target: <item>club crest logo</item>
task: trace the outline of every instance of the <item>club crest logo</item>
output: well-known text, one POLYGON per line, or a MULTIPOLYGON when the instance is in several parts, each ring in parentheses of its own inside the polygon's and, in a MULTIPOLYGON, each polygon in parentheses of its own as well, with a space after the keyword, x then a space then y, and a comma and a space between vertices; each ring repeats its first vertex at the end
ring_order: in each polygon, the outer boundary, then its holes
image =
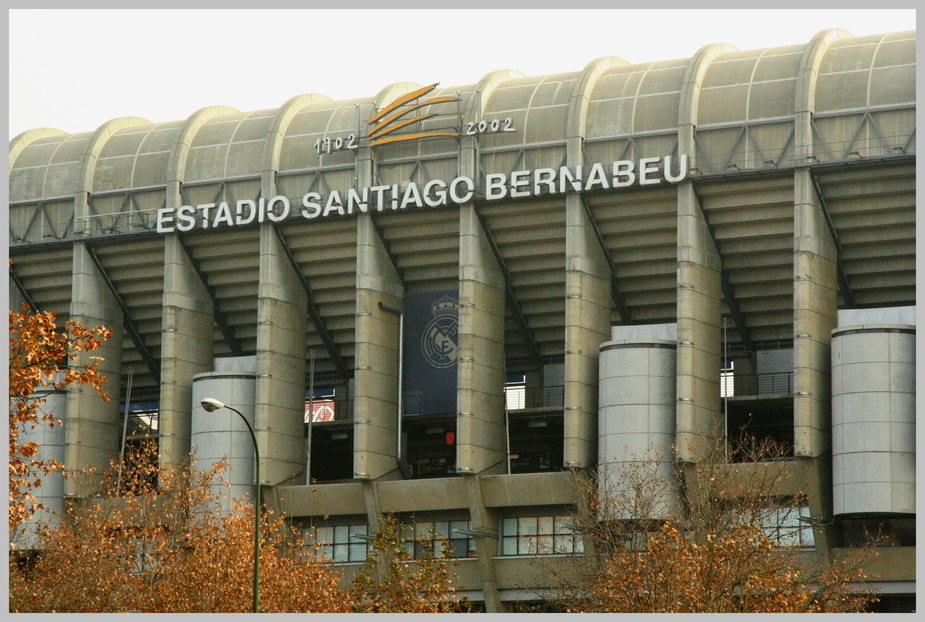
POLYGON ((456 364, 458 356, 458 301, 449 295, 444 295, 432 304, 431 308, 432 318, 423 331, 421 339, 421 350, 426 360, 431 366, 441 369, 450 367, 456 364))

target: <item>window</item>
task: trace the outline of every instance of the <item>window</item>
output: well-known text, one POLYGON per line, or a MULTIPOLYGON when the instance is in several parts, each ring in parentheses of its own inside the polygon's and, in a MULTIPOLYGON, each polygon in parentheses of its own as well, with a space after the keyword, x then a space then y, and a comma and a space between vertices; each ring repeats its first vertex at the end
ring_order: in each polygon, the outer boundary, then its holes
POLYGON ((438 520, 426 522, 404 523, 400 524, 400 535, 405 550, 408 555, 415 558, 421 558, 435 554, 439 555, 441 551, 441 543, 445 542, 444 552, 446 556, 454 558, 476 557, 475 543, 473 538, 467 535, 458 533, 456 529, 470 529, 470 520, 438 520))
POLYGON ((764 534, 781 546, 795 546, 801 548, 814 548, 814 536, 811 523, 800 518, 808 519, 810 516, 809 507, 802 507, 784 507, 775 509, 769 512, 762 527, 764 534))
POLYGON ((519 410, 525 408, 526 399, 525 374, 511 374, 507 376, 504 390, 507 410, 519 410))
POLYGON ((583 553, 583 543, 580 535, 575 532, 571 516, 531 516, 504 518, 502 522, 502 531, 501 554, 510 556, 517 555, 538 555, 583 553))
POLYGON ((311 527, 304 530, 305 537, 308 544, 318 543, 318 555, 324 555, 326 560, 336 563, 364 562, 369 552, 369 542, 360 538, 350 537, 356 535, 368 536, 368 526, 364 524, 321 526, 311 527))

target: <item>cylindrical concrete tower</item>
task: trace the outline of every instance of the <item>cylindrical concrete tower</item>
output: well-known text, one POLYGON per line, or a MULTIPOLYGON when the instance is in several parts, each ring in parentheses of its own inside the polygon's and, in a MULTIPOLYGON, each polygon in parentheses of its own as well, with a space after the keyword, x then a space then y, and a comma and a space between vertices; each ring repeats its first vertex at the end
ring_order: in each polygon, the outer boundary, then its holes
MULTIPOLYGON (((35 531, 41 526, 54 526, 64 513, 63 481, 63 471, 57 471, 51 474, 41 476, 42 485, 29 491, 35 498, 35 504, 42 504, 42 508, 37 509, 32 517, 23 527, 24 534, 9 534, 19 549, 38 548, 40 544, 35 531)), ((43 461, 56 460, 63 465, 65 458, 65 437, 64 426, 60 423, 55 423, 54 428, 46 422, 40 422, 34 428, 30 425, 20 425, 20 443, 35 442, 38 446, 38 452, 34 459, 43 461)), ((51 415, 63 423, 66 415, 66 391, 38 390, 31 397, 45 399, 40 409, 43 414, 51 415)))
POLYGON ((834 515, 863 513, 915 513, 915 326, 894 324, 840 326, 832 332, 832 373, 833 495, 834 515))
MULTIPOLYGON (((675 439, 676 389, 676 340, 632 338, 607 342, 601 345, 599 368, 599 494, 602 506, 628 508, 630 496, 634 502, 647 504, 650 508, 645 518, 656 518, 668 511, 674 498, 672 445, 675 439), (653 489, 646 491, 647 500, 637 499, 628 486, 628 479, 650 482, 653 489)), ((610 518, 631 518, 622 512, 616 512, 610 518)))
POLYGON ((195 375, 193 379, 193 400, 191 434, 192 451, 200 468, 207 469, 223 458, 227 459, 229 468, 224 475, 231 487, 217 486, 214 489, 223 510, 229 510, 231 499, 254 498, 254 455, 253 442, 246 425, 237 414, 226 408, 207 413, 201 406, 201 400, 208 397, 214 398, 238 410, 254 425, 256 378, 256 371, 215 371, 195 375))

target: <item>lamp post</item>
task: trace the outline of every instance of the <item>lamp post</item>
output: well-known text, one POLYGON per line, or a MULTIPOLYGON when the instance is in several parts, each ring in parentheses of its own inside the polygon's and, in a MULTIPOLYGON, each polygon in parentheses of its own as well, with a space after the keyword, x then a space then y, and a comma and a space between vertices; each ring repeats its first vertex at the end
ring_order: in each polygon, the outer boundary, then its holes
POLYGON ((214 398, 205 398, 201 400, 201 405, 206 412, 213 412, 222 408, 226 408, 236 413, 245 423, 252 439, 254 448, 254 472, 256 487, 254 538, 253 581, 253 612, 257 613, 259 609, 259 563, 260 541, 260 520, 261 494, 259 464, 259 451, 256 437, 252 426, 245 416, 238 410, 214 398))

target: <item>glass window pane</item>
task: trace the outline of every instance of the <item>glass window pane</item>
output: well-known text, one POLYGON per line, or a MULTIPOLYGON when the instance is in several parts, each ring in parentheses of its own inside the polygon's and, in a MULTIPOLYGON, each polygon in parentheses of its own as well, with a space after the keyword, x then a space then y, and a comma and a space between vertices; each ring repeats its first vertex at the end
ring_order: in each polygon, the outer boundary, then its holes
POLYGON ((537 544, 536 540, 534 535, 534 537, 524 537, 520 538, 520 554, 536 554, 537 550, 537 544))
POLYGON ((517 536, 517 518, 504 518, 502 521, 502 536, 517 536))
POLYGON ((401 543, 405 553, 410 557, 414 557, 414 543, 410 541, 406 541, 406 542, 401 543))
POLYGON ((464 537, 454 530, 459 529, 469 529, 469 521, 468 520, 464 521, 449 521, 449 534, 451 538, 464 537))
POLYGON ((449 530, 449 521, 435 521, 432 525, 433 530, 436 537, 447 539, 451 537, 449 530))
POLYGON ((334 526, 334 543, 339 544, 346 544, 349 540, 349 530, 348 526, 334 526))
POLYGON ((577 536, 573 536, 574 548, 575 553, 584 553, 583 541, 581 537, 576 535, 577 536))
POLYGON ((361 525, 353 525, 349 526, 349 533, 352 534, 364 534, 364 535, 368 533, 368 527, 365 523, 361 525))
POLYGON ((420 523, 415 523, 415 536, 417 540, 429 538, 431 533, 433 529, 433 523, 429 522, 424 522, 420 523))
POLYGON ((522 536, 529 535, 535 535, 537 532, 537 519, 534 517, 523 517, 518 519, 518 535, 522 536))
POLYGON ((553 533, 553 517, 548 516, 544 517, 538 517, 538 534, 548 535, 553 533))
POLYGON ((320 557, 323 555, 326 561, 331 561, 333 557, 333 551, 331 545, 327 545, 325 546, 319 547, 318 552, 318 556, 320 557))
POLYGON ((554 539, 554 552, 560 554, 572 552, 572 535, 556 535, 554 539))
POLYGON ((503 537, 502 540, 502 555, 518 555, 518 537, 503 537))
POLYGON ((549 535, 541 535, 536 538, 536 550, 537 554, 551 554, 553 551, 553 536, 549 535))
POLYGON ((364 542, 360 544, 349 544, 349 561, 365 561, 367 554, 367 546, 364 542))
POLYGON ((348 561, 348 545, 344 544, 337 544, 333 546, 334 553, 333 558, 335 562, 343 562, 348 561))
POLYGON ((468 556, 468 541, 464 538, 454 538, 449 541, 449 549, 448 551, 450 556, 460 558, 468 556))
POLYGON ((574 533, 572 516, 556 516, 554 519, 554 533, 564 535, 574 533))
POLYGON ((319 543, 332 544, 333 542, 333 527, 318 527, 316 531, 317 535, 317 539, 319 543))

